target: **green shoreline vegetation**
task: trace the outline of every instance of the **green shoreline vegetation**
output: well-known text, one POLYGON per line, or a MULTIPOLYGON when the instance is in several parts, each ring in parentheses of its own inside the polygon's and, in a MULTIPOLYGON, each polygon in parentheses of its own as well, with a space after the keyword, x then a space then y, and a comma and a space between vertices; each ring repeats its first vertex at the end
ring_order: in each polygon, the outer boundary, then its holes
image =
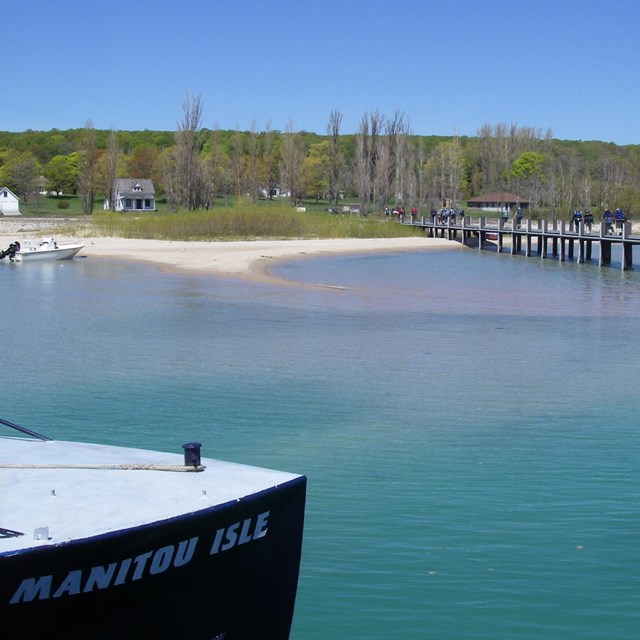
POLYGON ((208 240, 303 239, 358 238, 384 238, 422 236, 421 230, 376 219, 358 217, 338 216, 327 213, 299 212, 285 204, 274 206, 252 206, 221 207, 214 210, 161 215, 145 214, 132 217, 123 214, 103 213, 92 216, 92 226, 100 235, 165 240, 199 241, 208 240))
POLYGON ((26 221, 35 218, 56 221, 56 232, 68 235, 85 235, 92 234, 113 237, 185 241, 224 241, 266 239, 280 240, 287 239, 379 238, 414 237, 424 235, 420 229, 388 222, 382 216, 363 217, 356 215, 332 214, 320 205, 310 205, 304 212, 294 209, 286 202, 239 203, 232 206, 217 205, 209 210, 171 212, 166 209, 154 212, 143 213, 99 211, 89 216, 83 215, 77 197, 64 198, 71 204, 64 212, 56 208, 57 197, 48 197, 37 207, 32 203, 24 211, 21 219, 26 221))

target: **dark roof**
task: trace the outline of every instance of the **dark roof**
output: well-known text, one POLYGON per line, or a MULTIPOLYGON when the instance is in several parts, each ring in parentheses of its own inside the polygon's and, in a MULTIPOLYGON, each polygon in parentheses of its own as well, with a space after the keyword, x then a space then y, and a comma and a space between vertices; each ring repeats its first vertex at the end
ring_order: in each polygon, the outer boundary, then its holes
POLYGON ((116 179, 116 193, 121 196, 130 195, 134 195, 138 197, 147 196, 153 196, 155 192, 152 179, 143 179, 127 178, 125 179, 116 179))
POLYGON ((528 201, 517 195, 507 192, 491 192, 468 199, 467 202, 494 203, 528 203, 528 201))

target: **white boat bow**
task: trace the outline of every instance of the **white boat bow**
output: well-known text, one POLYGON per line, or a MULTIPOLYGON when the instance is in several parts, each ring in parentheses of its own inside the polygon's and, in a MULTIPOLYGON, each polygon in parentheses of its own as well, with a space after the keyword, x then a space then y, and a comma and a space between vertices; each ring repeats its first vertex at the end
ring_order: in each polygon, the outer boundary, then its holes
POLYGON ((304 476, 201 457, 199 443, 185 443, 183 455, 94 444, 54 441, 0 419, 2 423, 32 437, 0 437, 0 612, 5 640, 48 637, 82 640, 89 637, 98 640, 189 637, 194 640, 253 639, 288 640, 293 615, 301 552, 306 482, 304 476))

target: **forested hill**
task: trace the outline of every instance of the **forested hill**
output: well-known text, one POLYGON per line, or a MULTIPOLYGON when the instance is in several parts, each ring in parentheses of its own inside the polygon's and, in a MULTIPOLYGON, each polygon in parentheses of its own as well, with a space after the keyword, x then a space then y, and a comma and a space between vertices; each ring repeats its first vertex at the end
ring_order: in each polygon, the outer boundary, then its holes
MULTIPOLYGON (((61 130, 53 129, 46 131, 27 130, 23 132, 0 131, 0 163, 6 158, 7 152, 31 152, 39 163, 46 163, 57 155, 67 155, 82 148, 86 128, 61 130)), ((617 145, 612 142, 563 140, 553 139, 553 145, 559 153, 573 153, 588 160, 594 160, 611 155, 623 157, 629 154, 640 154, 640 145, 617 145)), ((119 147, 126 154, 132 153, 137 147, 153 147, 160 152, 175 145, 175 131, 154 131, 150 130, 132 131, 117 130, 116 134, 119 147)), ((427 152, 442 142, 453 139, 449 136, 411 136, 422 144, 427 152)), ((329 137, 302 131, 297 133, 304 142, 304 146, 309 147, 329 137)), ((240 132, 234 130, 219 130, 217 134, 231 147, 233 138, 239 133, 244 138, 248 138, 252 133, 248 131, 240 132)), ((111 130, 94 129, 97 149, 106 149, 111 130)), ((340 135, 347 147, 352 147, 356 134, 340 135)), ((459 138, 463 148, 473 144, 477 138, 463 136, 459 138)), ((281 136, 281 132, 274 131, 275 135, 281 136)), ((208 129, 201 129, 206 134, 208 129)), ((258 134, 264 136, 265 132, 258 134)))
POLYGON ((475 137, 415 136, 401 116, 387 119, 377 113, 364 117, 357 133, 343 134, 339 129, 339 120, 322 135, 302 131, 212 130, 195 126, 190 129, 188 117, 178 131, 123 131, 84 129, 12 132, 0 132, 0 186, 8 186, 22 198, 42 190, 79 194, 87 188, 95 198, 106 193, 114 177, 152 178, 158 192, 177 208, 203 208, 218 196, 251 195, 254 199, 277 190, 291 195, 292 204, 301 199, 357 200, 365 210, 376 212, 396 201, 423 209, 448 201, 454 204, 490 191, 513 192, 536 208, 566 212, 574 208, 622 207, 630 214, 640 211, 640 145, 623 146, 601 141, 575 141, 554 139, 551 133, 514 125, 484 125, 475 137), (180 185, 180 172, 191 171, 188 195, 180 185))
MULTIPOLYGON (((5 157, 6 151, 23 152, 31 152, 39 163, 47 163, 56 155, 68 155, 81 149, 86 132, 84 128, 78 129, 39 131, 29 130, 22 132, 14 132, 0 131, 0 160, 5 157)), ((167 131, 117 131, 118 143, 124 152, 129 153, 139 146, 151 146, 161 150, 168 148, 174 144, 175 132, 167 131)), ((100 149, 106 149, 111 130, 101 130, 95 129, 96 146, 100 149)))

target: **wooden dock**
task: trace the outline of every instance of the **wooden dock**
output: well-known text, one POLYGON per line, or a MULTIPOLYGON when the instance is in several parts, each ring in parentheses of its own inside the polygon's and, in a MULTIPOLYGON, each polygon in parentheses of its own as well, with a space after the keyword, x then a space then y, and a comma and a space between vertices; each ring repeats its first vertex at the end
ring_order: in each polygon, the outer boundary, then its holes
POLYGON ((620 229, 613 225, 612 234, 607 234, 605 224, 594 224, 591 231, 586 230, 584 221, 580 222, 578 231, 573 230, 573 224, 557 220, 523 220, 519 227, 514 219, 505 220, 501 219, 489 221, 485 216, 475 219, 465 216, 459 222, 431 220, 424 216, 411 222, 405 220, 402 224, 421 228, 431 237, 442 237, 451 240, 460 240, 464 246, 477 246, 480 250, 491 247, 496 249, 498 253, 505 252, 505 239, 509 241, 507 249, 512 254, 523 254, 528 258, 534 254, 544 258, 554 257, 560 261, 575 260, 579 263, 592 261, 592 251, 594 243, 599 243, 599 266, 607 266, 611 264, 612 249, 614 245, 620 245, 622 270, 632 269, 633 246, 640 245, 640 236, 631 235, 631 223, 623 222, 620 229))

